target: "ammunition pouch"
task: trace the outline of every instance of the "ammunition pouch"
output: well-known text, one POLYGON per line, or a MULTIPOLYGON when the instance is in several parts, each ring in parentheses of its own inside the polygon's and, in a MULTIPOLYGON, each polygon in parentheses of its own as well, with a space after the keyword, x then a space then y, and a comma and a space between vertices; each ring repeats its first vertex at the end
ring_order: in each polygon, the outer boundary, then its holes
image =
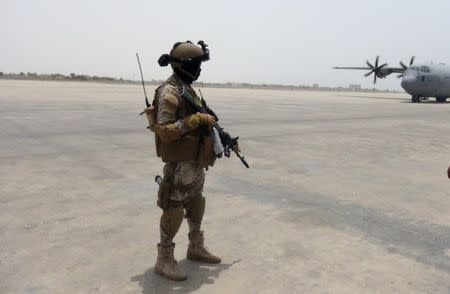
POLYGON ((163 162, 168 163, 172 162, 193 161, 197 161, 199 151, 200 143, 200 137, 196 136, 187 135, 183 136, 179 139, 170 143, 163 143, 155 133, 155 139, 157 155, 161 158, 163 162))
POLYGON ((214 139, 210 136, 205 136, 201 138, 201 142, 197 161, 201 166, 205 168, 212 167, 216 161, 217 157, 214 151, 214 139))
POLYGON ((217 157, 214 151, 214 140, 209 136, 202 137, 187 135, 173 142, 164 144, 155 133, 155 138, 157 155, 166 163, 174 162, 195 161, 205 168, 213 166, 217 158, 217 157))

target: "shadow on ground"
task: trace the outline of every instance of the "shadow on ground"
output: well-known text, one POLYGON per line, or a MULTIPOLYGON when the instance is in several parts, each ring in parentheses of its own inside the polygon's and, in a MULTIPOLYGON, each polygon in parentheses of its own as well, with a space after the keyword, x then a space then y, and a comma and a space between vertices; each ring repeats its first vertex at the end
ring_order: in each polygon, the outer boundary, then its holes
MULTIPOLYGON (((450 101, 442 102, 438 102, 434 100, 425 100, 427 101, 422 101, 419 103, 414 103, 415 104, 450 104, 450 101)), ((401 103, 409 103, 413 104, 413 103, 410 99, 405 100, 401 101, 401 103)))
MULTIPOLYGON (((406 98, 390 97, 374 96, 370 96, 364 95, 366 96, 360 95, 341 95, 339 96, 351 98, 366 99, 385 100, 396 100, 402 103, 412 103, 411 98, 406 98)), ((424 100, 420 102, 423 104, 450 104, 450 101, 443 102, 439 102, 433 99, 428 99, 430 100, 424 100)))
POLYGON ((199 289, 206 284, 213 284, 223 271, 230 269, 235 264, 241 261, 240 259, 228 264, 224 263, 216 265, 192 262, 185 259, 179 262, 180 268, 186 272, 189 278, 185 281, 179 282, 171 281, 161 276, 154 273, 154 267, 149 268, 144 274, 135 276, 131 278, 131 281, 136 282, 142 287, 142 294, 159 293, 191 293, 199 289))
POLYGON ((299 189, 294 190, 281 186, 255 184, 242 179, 221 175, 221 180, 224 184, 222 189, 231 194, 235 191, 242 191, 244 195, 260 201, 278 199, 287 199, 279 204, 286 213, 279 216, 280 221, 298 224, 314 221, 326 226, 332 227, 345 232, 350 232, 358 234, 365 240, 383 247, 390 253, 402 255, 446 273, 450 273, 450 226, 434 224, 398 216, 394 213, 388 214, 384 212, 347 201, 340 201, 321 194, 299 189))
POLYGON ((339 96, 351 98, 367 99, 384 100, 395 100, 402 101, 406 100, 410 101, 410 99, 395 97, 376 96, 367 95, 339 95, 339 96))

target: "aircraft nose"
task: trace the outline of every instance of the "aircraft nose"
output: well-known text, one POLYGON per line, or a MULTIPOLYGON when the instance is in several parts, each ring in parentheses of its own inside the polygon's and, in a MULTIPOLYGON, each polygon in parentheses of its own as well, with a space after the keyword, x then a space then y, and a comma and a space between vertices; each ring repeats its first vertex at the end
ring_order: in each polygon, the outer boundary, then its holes
POLYGON ((402 80, 401 84, 402 88, 408 93, 409 93, 410 95, 413 90, 415 82, 415 77, 409 77, 405 76, 402 80))

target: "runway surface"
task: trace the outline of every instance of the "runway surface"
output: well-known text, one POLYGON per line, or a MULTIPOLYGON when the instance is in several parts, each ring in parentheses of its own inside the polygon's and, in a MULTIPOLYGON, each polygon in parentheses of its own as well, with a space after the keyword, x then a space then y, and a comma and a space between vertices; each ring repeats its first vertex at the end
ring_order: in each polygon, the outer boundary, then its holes
POLYGON ((411 104, 406 94, 321 92, 232 89, 201 89, 209 104, 219 115, 222 124, 231 134, 240 136, 242 150, 252 169, 245 169, 236 157, 221 159, 207 174, 205 193, 207 204, 204 226, 208 247, 223 257, 223 264, 214 266, 186 261, 187 227, 185 223, 176 238, 176 256, 181 267, 188 272, 189 280, 179 283, 171 282, 153 274, 158 237, 160 211, 156 206, 156 186, 153 182, 154 175, 161 174, 162 162, 155 156, 153 137, 145 127, 144 119, 138 116, 144 104, 140 86, 60 82, 0 81, 0 289, 0 293, 347 293, 450 293, 450 181, 445 177, 450 160, 450 103, 411 104))

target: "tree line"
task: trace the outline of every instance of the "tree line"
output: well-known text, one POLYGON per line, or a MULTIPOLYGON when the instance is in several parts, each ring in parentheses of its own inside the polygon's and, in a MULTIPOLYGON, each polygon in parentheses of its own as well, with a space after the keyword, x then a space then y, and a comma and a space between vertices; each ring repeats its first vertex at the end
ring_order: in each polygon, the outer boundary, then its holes
MULTIPOLYGON (((38 80, 51 80, 70 81, 97 82, 114 83, 135 84, 142 83, 139 81, 112 77, 71 73, 68 75, 58 73, 52 74, 40 74, 31 72, 9 73, 0 72, 0 79, 38 80)), ((196 82, 194 86, 199 87, 231 88, 269 89, 294 90, 337 91, 351 91, 356 92, 360 91, 365 92, 394 92, 396 91, 384 90, 379 90, 374 88, 370 89, 352 89, 348 87, 323 87, 316 84, 312 86, 308 85, 294 85, 272 84, 233 83, 229 82, 223 83, 218 83, 196 82)), ((153 80, 149 81, 145 81, 145 84, 156 85, 163 82, 160 80, 153 80)))
POLYGON ((34 80, 63 80, 86 81, 92 81, 113 82, 134 83, 134 81, 121 78, 117 78, 106 76, 102 76, 81 74, 71 73, 68 75, 58 73, 50 74, 40 74, 32 72, 8 73, 0 72, 0 78, 5 79, 11 79, 34 80))

